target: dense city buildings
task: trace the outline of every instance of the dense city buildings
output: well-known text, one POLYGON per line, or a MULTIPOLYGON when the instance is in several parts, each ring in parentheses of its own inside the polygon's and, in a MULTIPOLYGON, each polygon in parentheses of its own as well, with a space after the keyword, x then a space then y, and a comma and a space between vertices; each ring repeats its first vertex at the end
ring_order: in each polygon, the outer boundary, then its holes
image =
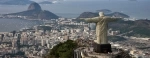
MULTIPOLYGON (((36 58, 41 58, 48 53, 48 51, 61 42, 64 42, 68 40, 68 39, 71 40, 78 42, 78 43, 81 47, 75 50, 74 51, 74 52, 76 56, 73 57, 78 58, 80 58, 83 54, 82 50, 84 47, 88 47, 89 48, 84 50, 89 50, 88 54, 89 52, 90 54, 90 50, 91 52, 93 48, 90 47, 92 47, 93 39, 94 41, 96 37, 95 34, 95 29, 91 28, 89 23, 82 22, 78 22, 73 18, 74 19, 60 18, 56 20, 54 19, 43 21, 45 23, 42 25, 35 26, 32 28, 24 28, 19 31, 7 32, 0 32, 0 57, 5 58, 3 57, 25 58, 29 57, 36 58)), ((109 29, 108 32, 108 36, 113 37, 119 37, 118 39, 121 37, 127 39, 123 41, 109 41, 112 46, 112 51, 116 49, 121 49, 128 51, 128 53, 134 57, 139 57, 148 58, 150 57, 150 53, 147 51, 150 51, 149 46, 150 46, 149 44, 150 38, 144 38, 123 36, 120 32, 119 30, 115 30, 109 29)), ((117 53, 118 50, 115 52, 117 53)))

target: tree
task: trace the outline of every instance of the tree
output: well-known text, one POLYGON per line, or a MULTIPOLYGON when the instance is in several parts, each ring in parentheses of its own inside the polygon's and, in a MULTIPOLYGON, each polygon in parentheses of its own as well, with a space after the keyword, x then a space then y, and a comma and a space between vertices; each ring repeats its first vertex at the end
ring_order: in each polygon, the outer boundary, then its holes
POLYGON ((113 58, 132 58, 128 53, 128 52, 122 50, 113 58))
POLYGON ((73 58, 73 53, 75 52, 73 52, 76 47, 77 49, 77 43, 71 40, 67 40, 66 42, 62 43, 60 43, 54 47, 52 48, 54 49, 51 49, 49 54, 45 56, 47 57, 45 58, 73 58))

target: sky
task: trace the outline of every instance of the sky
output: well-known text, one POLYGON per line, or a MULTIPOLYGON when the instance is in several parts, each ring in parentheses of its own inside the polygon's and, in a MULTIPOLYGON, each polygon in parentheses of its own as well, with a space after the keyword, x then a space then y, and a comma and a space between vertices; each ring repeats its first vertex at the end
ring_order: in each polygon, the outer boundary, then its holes
POLYGON ((48 1, 53 1, 51 0, 30 0, 33 1, 37 2, 48 1))
MULTIPOLYGON (((131 1, 129 0, 30 0, 33 1, 37 2, 50 1, 131 1)), ((136 0, 139 1, 148 1, 146 0, 136 0)))
POLYGON ((38 2, 49 1, 66 1, 64 0, 30 0, 33 1, 38 2))
MULTIPOLYGON (((50 1, 99 1, 97 0, 30 0, 33 1, 37 2, 50 1)), ((105 0, 100 0, 103 1, 107 1, 105 0)), ((108 1, 109 1, 110 0, 108 0, 108 1)))
MULTIPOLYGON (((58 0, 60 1, 59 3, 51 4, 41 4, 42 9, 44 10, 48 10, 54 13, 59 15, 60 16, 67 15, 64 17, 66 17, 71 14, 72 17, 77 16, 83 12, 90 11, 94 11, 102 9, 108 9, 113 11, 122 12, 126 14, 131 15, 133 17, 138 17, 142 18, 140 17, 144 18, 142 17, 146 18, 150 18, 149 16, 150 14, 149 10, 150 10, 149 6, 150 0, 143 0, 131 1, 131 2, 128 0, 58 0)), ((27 9, 29 5, 0 5, 0 14, 12 13, 19 12, 27 10, 27 9)), ((36 2, 49 1, 56 1, 54 0, 31 0, 36 2)))

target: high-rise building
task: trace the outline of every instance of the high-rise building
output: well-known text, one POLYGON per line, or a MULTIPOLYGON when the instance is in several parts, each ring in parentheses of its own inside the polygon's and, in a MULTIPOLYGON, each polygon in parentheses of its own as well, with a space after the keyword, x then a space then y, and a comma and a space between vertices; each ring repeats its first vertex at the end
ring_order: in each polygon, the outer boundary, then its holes
POLYGON ((41 45, 44 46, 45 46, 46 43, 44 39, 41 40, 41 45))
POLYGON ((1 41, 4 39, 4 34, 1 34, 1 39, 0 37, 1 41))
POLYGON ((17 42, 14 38, 12 41, 12 46, 13 48, 17 47, 17 42))
POLYGON ((50 50, 51 47, 51 44, 47 44, 47 46, 50 50))

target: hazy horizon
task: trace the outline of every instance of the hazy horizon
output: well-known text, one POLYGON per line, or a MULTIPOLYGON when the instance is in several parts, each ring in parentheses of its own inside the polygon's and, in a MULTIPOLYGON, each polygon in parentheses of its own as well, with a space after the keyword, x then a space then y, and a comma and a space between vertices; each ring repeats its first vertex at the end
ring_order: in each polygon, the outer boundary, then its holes
MULTIPOLYGON (((85 0, 87 1, 83 0, 79 0, 81 1, 77 0, 76 1, 74 0, 62 0, 64 1, 60 0, 62 1, 60 3, 52 4, 41 4, 42 9, 44 10, 48 10, 58 15, 59 16, 65 17, 69 17, 69 16, 66 15, 71 15, 70 17, 75 17, 79 16, 79 13, 80 15, 83 11, 84 12, 88 11, 93 12, 97 10, 104 9, 109 9, 115 12, 121 12, 131 16, 133 18, 149 18, 150 20, 149 14, 150 16, 150 11, 149 13, 150 8, 148 8, 150 4, 149 5, 150 1, 148 0, 140 0, 136 1, 120 0, 122 1, 114 0, 116 1, 112 0, 114 1, 110 0, 85 0)), ((27 10, 27 9, 29 5, 0 5, 0 14, 4 14, 11 13, 19 12, 27 10)), ((40 1, 42 0, 38 0, 40 1)))

